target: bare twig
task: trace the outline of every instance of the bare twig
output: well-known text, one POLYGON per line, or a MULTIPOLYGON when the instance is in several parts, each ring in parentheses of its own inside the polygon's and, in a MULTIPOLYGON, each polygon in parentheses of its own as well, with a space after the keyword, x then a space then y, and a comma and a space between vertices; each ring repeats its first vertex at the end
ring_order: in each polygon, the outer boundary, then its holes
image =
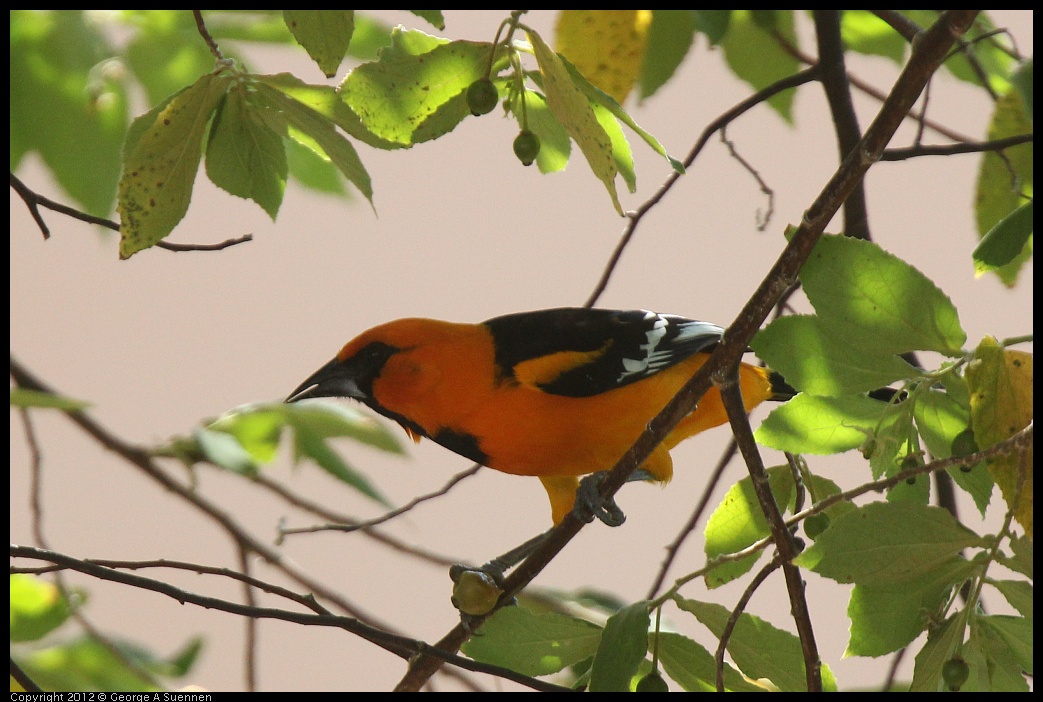
POLYGON ((10 558, 25 558, 49 562, 100 579, 156 592, 167 596, 179 602, 256 619, 272 619, 305 625, 339 628, 365 639, 402 659, 421 654, 435 656, 458 667, 501 677, 541 691, 570 691, 570 689, 516 673, 502 667, 479 663, 451 652, 441 651, 422 641, 391 633, 385 630, 367 625, 352 617, 292 611, 274 608, 245 605, 240 603, 202 595, 177 587, 165 582, 125 572, 49 550, 11 544, 10 558))
POLYGON ((453 476, 443 487, 438 490, 415 498, 409 502, 374 519, 349 523, 333 523, 308 527, 290 528, 279 528, 279 537, 303 533, 312 533, 324 531, 339 531, 350 532, 367 529, 374 526, 382 524, 411 510, 423 502, 445 495, 459 482, 476 474, 482 466, 476 463, 472 467, 453 476))
POLYGON ((715 661, 715 682, 718 692, 725 692, 724 681, 724 656, 734 628, 749 602, 755 592, 771 573, 778 569, 782 562, 777 555, 759 571, 751 580, 737 602, 723 628, 714 657, 715 661))
POLYGON ((202 37, 213 56, 219 61, 225 61, 224 57, 217 44, 209 32, 206 26, 202 16, 201 10, 192 10, 197 29, 202 37))
POLYGON ((762 217, 758 209, 757 224, 757 231, 764 231, 770 222, 774 211, 774 191, 769 187, 756 168, 740 155, 733 142, 727 138, 726 127, 722 127, 720 131, 720 139, 727 148, 730 154, 757 182, 761 191, 767 198, 767 207, 762 217))
POLYGON ((937 145, 926 145, 920 144, 910 147, 886 149, 881 156, 881 161, 897 161, 926 156, 946 156, 960 154, 1000 151, 1019 145, 1033 142, 1034 134, 1021 134, 994 140, 937 145))
MULTIPOLYGON (((10 177, 11 186, 22 198, 41 231, 45 239, 50 238, 50 231, 39 210, 41 206, 87 223, 99 225, 115 231, 120 231, 120 226, 117 222, 104 218, 94 216, 50 199, 30 189, 11 172, 10 177)), ((216 251, 253 240, 252 233, 213 244, 178 244, 165 241, 158 242, 155 246, 174 252, 199 251, 216 251)))
MULTIPOLYGON (((817 78, 817 69, 810 68, 783 79, 758 91, 719 116, 707 126, 682 162, 686 169, 689 169, 712 135, 753 107, 764 102, 776 94, 809 82, 817 78)), ((604 291, 613 272, 624 251, 634 234, 641 219, 666 196, 681 175, 673 171, 660 186, 653 195, 632 212, 628 213, 628 220, 620 239, 609 260, 599 280, 584 306, 592 307, 604 291)))

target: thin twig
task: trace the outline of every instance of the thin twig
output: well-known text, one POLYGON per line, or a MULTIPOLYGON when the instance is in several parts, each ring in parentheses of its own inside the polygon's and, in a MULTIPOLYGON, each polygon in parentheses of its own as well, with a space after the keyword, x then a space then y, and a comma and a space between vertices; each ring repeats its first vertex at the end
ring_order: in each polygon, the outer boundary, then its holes
POLYGON ((881 156, 881 161, 898 161, 927 156, 946 156, 960 154, 1001 151, 1015 146, 1034 142, 1034 135, 1030 133, 1017 135, 988 141, 975 141, 955 144, 929 145, 918 144, 910 147, 886 149, 881 156))
POLYGON ((271 619, 312 626, 339 628, 361 637, 402 659, 421 654, 434 656, 461 668, 504 678, 541 691, 563 692, 571 689, 522 675, 498 666, 483 664, 431 646, 422 641, 395 634, 367 625, 352 617, 291 611, 281 609, 246 605, 236 602, 202 595, 177 587, 165 582, 101 566, 88 561, 45 549, 12 544, 9 549, 11 558, 25 558, 54 563, 96 578, 156 592, 167 596, 179 602, 257 619, 271 619))
MULTIPOLYGON (((50 199, 30 189, 11 172, 10 177, 11 186, 23 200, 46 240, 50 235, 50 231, 39 210, 41 206, 81 221, 102 226, 115 231, 120 231, 120 225, 115 221, 89 214, 50 199)), ((213 244, 178 244, 165 241, 156 242, 157 247, 175 252, 200 251, 216 251, 253 240, 252 234, 245 235, 213 244)))
POLYGON ((766 195, 768 204, 765 212, 762 217, 758 209, 757 220, 757 231, 765 231, 770 222, 774 212, 774 192, 767 184, 757 169, 752 166, 738 151, 733 142, 727 138, 727 127, 722 127, 720 131, 720 139, 727 148, 731 157, 739 163, 757 182, 762 193, 766 195))
POLYGON ((475 463, 472 467, 455 475, 441 488, 433 492, 419 496, 398 508, 389 511, 379 517, 369 520, 350 523, 333 523, 308 527, 289 528, 279 527, 279 537, 303 533, 312 533, 324 531, 337 531, 350 532, 367 529, 382 524, 411 510, 423 502, 445 495, 459 482, 476 474, 482 465, 475 463))
POLYGON ((224 57, 217 44, 209 32, 206 26, 202 16, 201 10, 192 10, 193 15, 197 29, 202 37, 213 56, 219 61, 225 61, 224 57))
POLYGON ((718 692, 725 693, 724 680, 724 673, 725 665, 724 656, 733 631, 741 615, 745 610, 750 600, 755 592, 771 573, 778 569, 782 562, 777 555, 757 573, 753 577, 738 600, 723 628, 715 653, 715 682, 718 692))
MULTIPOLYGON (((750 109, 764 102, 774 95, 817 79, 817 69, 813 67, 778 81, 758 91, 731 108, 707 125, 685 158, 682 162, 686 170, 691 166, 713 134, 736 119, 750 109)), ((584 306, 592 307, 604 291, 613 272, 625 249, 636 232, 637 227, 643 217, 665 197, 682 174, 673 171, 652 195, 634 211, 627 214, 628 221, 618 242, 604 269, 600 278, 584 306)))

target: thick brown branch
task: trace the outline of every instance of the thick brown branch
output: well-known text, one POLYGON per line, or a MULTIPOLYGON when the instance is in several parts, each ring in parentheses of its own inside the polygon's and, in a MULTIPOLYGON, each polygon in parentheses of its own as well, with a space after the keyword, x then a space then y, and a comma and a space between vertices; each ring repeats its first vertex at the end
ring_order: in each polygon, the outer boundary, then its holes
MULTIPOLYGON (((847 78, 843 44, 841 39, 839 10, 815 10, 813 15, 819 58, 820 77, 833 120, 841 161, 857 147, 862 137, 850 91, 850 83, 847 78)), ((843 208, 844 234, 854 238, 870 240, 870 233, 864 183, 859 183, 845 203, 843 208)))

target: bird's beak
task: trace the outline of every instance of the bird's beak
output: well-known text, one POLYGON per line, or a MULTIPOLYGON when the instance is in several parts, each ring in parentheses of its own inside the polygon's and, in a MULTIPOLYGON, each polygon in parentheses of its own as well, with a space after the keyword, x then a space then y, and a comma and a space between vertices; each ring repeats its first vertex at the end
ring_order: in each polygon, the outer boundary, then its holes
POLYGON ((285 402, 289 403, 311 398, 330 397, 348 397, 363 400, 366 396, 359 386, 354 371, 338 359, 335 358, 313 374, 291 393, 285 402))

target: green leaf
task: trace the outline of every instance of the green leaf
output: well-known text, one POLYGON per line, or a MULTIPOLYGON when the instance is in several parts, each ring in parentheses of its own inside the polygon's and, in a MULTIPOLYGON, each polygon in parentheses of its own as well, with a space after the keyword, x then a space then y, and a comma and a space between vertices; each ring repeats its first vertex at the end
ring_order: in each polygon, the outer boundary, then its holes
POLYGON ((368 129, 381 138, 404 145, 410 145, 448 133, 471 112, 467 108, 465 94, 468 87, 488 70, 491 45, 487 43, 462 41, 448 42, 417 31, 395 30, 392 46, 382 51, 378 61, 360 65, 349 73, 340 88, 341 97, 368 129))
POLYGON ((164 688, 157 687, 156 676, 170 678, 188 673, 183 664, 195 661, 198 653, 187 655, 200 646, 200 640, 194 639, 177 653, 174 660, 166 660, 139 646, 109 638, 104 644, 85 637, 15 658, 30 676, 45 689, 63 691, 158 692, 164 688), (142 675, 141 670, 150 673, 148 677, 142 675))
POLYGON ((258 403, 234 409, 196 432, 195 438, 207 459, 236 472, 254 476, 259 464, 270 462, 276 455, 283 427, 290 426, 295 432, 294 459, 309 458, 338 479, 385 506, 391 506, 366 477, 351 467, 329 446, 328 439, 349 438, 384 451, 403 453, 400 442, 380 423, 373 418, 351 407, 325 401, 308 401, 294 404, 274 403, 258 403))
MULTIPOLYGON (((944 65, 956 78, 977 86, 981 85, 983 75, 994 94, 1002 94, 1010 88, 1010 76, 1014 61, 1009 50, 994 38, 983 38, 985 34, 993 32, 996 28, 986 12, 981 12, 963 39, 962 50, 954 52, 944 65)), ((937 10, 924 20, 924 26, 930 26, 938 17, 937 10)), ((918 11, 911 11, 910 16, 916 15, 918 11)))
POLYGON ((869 55, 883 56, 898 64, 904 60, 907 44, 904 38, 885 22, 868 10, 844 10, 841 14, 841 36, 844 46, 853 51, 869 55))
MULTIPOLYGON (((978 176, 975 203, 975 211, 979 235, 984 236, 1010 214, 1025 204, 1025 197, 1032 197, 1034 172, 1033 143, 1028 143, 1005 149, 1002 155, 992 152, 983 154, 978 176)), ((1033 132, 1033 124, 1028 115, 1024 95, 1018 88, 1012 88, 996 104, 987 135, 992 140, 1033 132)), ((997 270, 997 274, 1006 285, 1011 286, 1016 282, 1018 272, 1032 254, 1032 237, 1014 259, 997 270)))
MULTIPOLYGON (((993 692, 1028 692, 1030 689, 1024 673, 1025 667, 1017 649, 1023 649, 1024 643, 1018 641, 1015 635, 1016 650, 995 628, 985 621, 989 617, 971 617, 968 640, 961 651, 970 667, 970 677, 963 689, 993 692)), ((1028 668, 1032 667, 1030 653, 1028 668)), ((1028 633, 1031 637, 1031 622, 1028 633)), ((1030 637, 1027 644, 1031 647, 1030 637)))
POLYGON ((549 107, 556 118, 579 146, 595 176, 602 181, 608 191, 617 212, 622 216, 623 212, 615 187, 615 177, 618 171, 613 154, 611 140, 597 119, 586 96, 578 86, 561 57, 552 50, 535 31, 529 31, 528 35, 540 68, 549 107))
MULTIPOLYGON (((770 529, 761 509, 751 478, 747 477, 732 485, 721 502, 708 519, 705 531, 705 552, 709 560, 742 550, 770 534, 770 529)), ((762 554, 757 552, 743 560, 721 564, 709 571, 704 579, 708 587, 713 588, 731 581, 748 571, 762 554)), ((788 467, 772 467, 768 471, 770 487, 778 505, 784 512, 793 499, 793 484, 792 475, 788 467)))
POLYGON ((242 448, 258 463, 267 463, 273 460, 276 456, 282 430, 287 421, 287 414, 280 405, 257 404, 245 406, 231 410, 208 425, 206 429, 231 435, 235 438, 242 448))
POLYGON ((233 79, 226 73, 213 73, 201 77, 193 84, 176 95, 167 103, 136 119, 125 148, 123 173, 118 188, 118 210, 121 222, 120 257, 124 259, 143 249, 153 246, 167 236, 186 214, 202 150, 202 143, 206 127, 233 79))
POLYGON ((962 617, 954 614, 939 626, 929 630, 927 642, 916 656, 913 678, 909 692, 934 692, 942 690, 942 670, 944 665, 958 651, 963 639, 962 617))
POLYGON ((254 76, 253 79, 279 91, 329 120, 351 137, 377 148, 387 150, 404 148, 403 144, 389 141, 381 138, 369 131, 356 114, 345 103, 336 89, 330 86, 308 84, 288 72, 279 74, 254 76))
POLYGON ((220 431, 212 431, 206 428, 197 428, 194 433, 194 437, 201 453, 205 459, 217 466, 238 474, 254 478, 258 473, 258 465, 251 455, 247 452, 235 437, 220 431))
POLYGON ((336 130, 334 123, 327 116, 281 91, 266 84, 257 84, 256 104, 268 108, 273 119, 283 120, 291 129, 291 136, 300 141, 331 161, 344 176, 372 203, 372 186, 370 178, 355 149, 349 141, 336 130))
MULTIPOLYGON (((756 21, 756 12, 747 10, 731 10, 727 30, 721 43, 727 64, 738 77, 752 86, 754 90, 759 90, 795 73, 800 69, 796 58, 782 48, 777 40, 756 21)), ((799 46, 793 27, 793 16, 791 11, 775 12, 774 29, 793 46, 799 46)), ((768 99, 769 105, 779 113, 786 122, 792 123, 792 107, 795 91, 786 90, 768 99)))
POLYGON ((751 345, 759 357, 784 376, 789 383, 803 392, 823 396, 842 396, 871 391, 897 381, 920 376, 920 371, 895 354, 868 352, 859 339, 837 334, 819 316, 805 315, 791 315, 778 318, 757 334, 751 345))
POLYGON ((849 643, 844 655, 879 656, 896 651, 906 646, 922 633, 931 620, 930 616, 944 604, 952 590, 976 572, 980 567, 958 557, 954 557, 913 578, 887 583, 857 584, 852 591, 847 612, 851 622, 849 643))
POLYGON ((1032 619, 1020 616, 1000 615, 987 615, 976 618, 975 624, 988 629, 1007 645, 1011 653, 1024 672, 1033 674, 1033 624, 1032 619))
POLYGON ((937 568, 948 562, 963 549, 983 545, 982 538, 962 525, 947 510, 906 502, 875 502, 857 508, 839 516, 814 544, 794 559, 794 563, 841 583, 854 583, 888 586, 901 582, 932 577, 937 568))
POLYGON ((536 676, 549 675, 591 657, 597 649, 603 629, 582 619, 552 612, 538 613, 521 606, 501 608, 483 624, 478 634, 462 645, 461 650, 476 661, 507 667, 525 675, 536 676))
POLYGON ((10 98, 11 170, 15 170, 25 152, 37 150, 60 186, 88 212, 98 216, 108 216, 111 211, 120 169, 119 152, 128 124, 128 102, 122 81, 119 64, 113 59, 117 52, 81 10, 12 10, 10 14, 10 98))
POLYGON ((1032 578, 1034 571, 1034 554, 1032 538, 1026 535, 1015 536, 1010 539, 1010 544, 1013 555, 1009 556, 1001 554, 999 559, 1005 567, 1032 578))
POLYGON ((1032 583, 1026 581, 1004 580, 990 580, 989 584, 999 590, 1011 605, 1022 615, 1031 622, 1033 615, 1033 606, 1034 600, 1032 583))
MULTIPOLYGON (((649 633, 649 649, 652 649, 654 639, 658 636, 658 656, 664 672, 687 692, 712 692, 716 690, 716 667, 714 656, 701 645, 685 636, 671 632, 649 633)), ((724 685, 726 691, 753 692, 764 691, 763 687, 758 686, 744 678, 727 660, 724 664, 724 685)))
POLYGON ((246 85, 238 84, 231 89, 215 114, 207 147, 205 169, 211 181, 234 196, 255 200, 275 221, 283 196, 288 170, 284 144, 285 128, 282 135, 272 130, 260 112, 262 108, 253 106, 246 85))
POLYGON ((611 140, 613 157, 618 171, 627 187, 628 191, 632 193, 636 191, 636 177, 633 158, 630 146, 619 124, 611 113, 605 108, 597 104, 591 105, 597 120, 611 140))
POLYGON ((34 390, 19 388, 11 388, 10 395, 10 402, 11 406, 28 408, 33 407, 64 410, 65 411, 78 411, 90 407, 91 403, 77 399, 34 390))
POLYGON ((874 434, 888 407, 886 403, 863 396, 819 397, 802 393, 775 410, 765 419, 755 432, 756 441, 765 446, 787 452, 827 455, 858 448, 863 445, 868 437, 874 434))
MULTIPOLYGON (((932 390, 917 394, 914 410, 917 427, 923 440, 931 454, 938 459, 949 458, 952 454, 952 443, 956 436, 968 429, 969 411, 955 402, 949 394, 932 390)), ((961 467, 948 469, 947 472, 962 489, 970 494, 983 517, 990 501, 994 482, 983 463, 966 471, 961 467)))
POLYGON ((827 333, 858 340, 865 352, 876 354, 896 354, 914 350, 932 350, 950 356, 958 356, 967 337, 960 325, 957 312, 951 301, 933 282, 909 264, 871 242, 835 235, 823 235, 799 274, 805 291, 827 333))
MULTIPOLYGON (((40 639, 63 624, 71 614, 72 608, 57 586, 36 576, 28 574, 10 574, 10 640, 14 642, 35 641, 40 639)), ((82 600, 83 595, 77 591, 82 600)))
POLYGON ((303 428, 323 438, 334 438, 343 437, 350 438, 383 451, 399 454, 405 454, 402 446, 395 436, 382 424, 373 417, 350 406, 328 401, 319 400, 288 404, 278 404, 274 405, 286 413, 287 423, 296 428, 303 428))
POLYGON ((318 192, 332 195, 345 196, 347 192, 337 169, 332 163, 298 141, 292 138, 286 140, 284 145, 287 159, 288 170, 294 179, 302 185, 318 192))
MULTIPOLYGON (((745 677, 756 680, 767 679, 783 692, 807 690, 804 661, 798 637, 774 626, 755 616, 744 613, 739 617, 728 643, 727 650, 732 660, 745 677)), ((721 637, 731 613, 722 606, 674 596, 674 602, 683 610, 691 613, 717 637, 721 637)), ((827 691, 836 691, 836 682, 830 668, 824 663, 821 668, 823 689, 827 691)))
MULTIPOLYGON (((571 77, 575 84, 583 93, 594 108, 603 108, 641 137, 648 146, 665 158, 676 172, 683 174, 685 170, 681 161, 670 156, 662 145, 654 136, 638 125, 631 115, 610 95, 588 81, 568 59, 559 54, 557 55, 568 70, 571 77)), ((615 138, 613 138, 614 157, 618 165, 620 159, 615 150, 615 138)), ((604 126, 605 122, 601 115, 598 115, 599 122, 604 126)), ((626 150, 629 155, 629 147, 626 150)))
POLYGON ((410 10, 408 11, 432 24, 436 28, 443 31, 445 27, 445 21, 442 11, 438 10, 410 10))
POLYGON ((295 431, 294 458, 295 462, 299 462, 301 458, 309 458, 335 478, 352 487, 365 496, 388 508, 394 507, 364 475, 346 463, 328 444, 323 437, 306 426, 297 426, 295 431))
POLYGON ((354 30, 354 10, 283 10, 284 22, 297 41, 317 64, 327 78, 335 76, 347 52, 354 30))
MULTIPOLYGON (((529 128, 540 140, 540 150, 536 161, 541 173, 557 172, 565 168, 569 159, 571 144, 568 134, 562 126, 554 117, 549 108, 543 95, 532 90, 524 90, 525 108, 529 128)), ((516 100, 510 109, 517 115, 521 114, 521 107, 516 100)))
POLYGON ((1033 202, 1029 201, 1016 209, 1001 220, 983 236, 972 255, 975 263, 975 270, 977 275, 1000 268, 1010 263, 1024 250, 1029 238, 1033 233, 1033 202))
POLYGON ((647 45, 638 82, 639 88, 639 100, 643 100, 651 96, 672 77, 693 44, 696 30, 696 10, 652 10, 652 19, 648 31, 647 45))
POLYGON ((1012 82, 1021 94, 1027 118, 1031 121, 1033 120, 1033 94, 1034 80, 1033 59, 1029 58, 1021 64, 1012 77, 1012 82))
POLYGON ((613 614, 607 621, 591 666, 588 690, 592 692, 629 692, 631 679, 637 670, 640 662, 644 659, 648 649, 649 605, 648 601, 639 601, 613 614))
POLYGON ((692 12, 695 18, 696 26, 698 31, 706 35, 710 42, 711 47, 719 44, 726 34, 729 24, 732 10, 693 10, 692 12))

